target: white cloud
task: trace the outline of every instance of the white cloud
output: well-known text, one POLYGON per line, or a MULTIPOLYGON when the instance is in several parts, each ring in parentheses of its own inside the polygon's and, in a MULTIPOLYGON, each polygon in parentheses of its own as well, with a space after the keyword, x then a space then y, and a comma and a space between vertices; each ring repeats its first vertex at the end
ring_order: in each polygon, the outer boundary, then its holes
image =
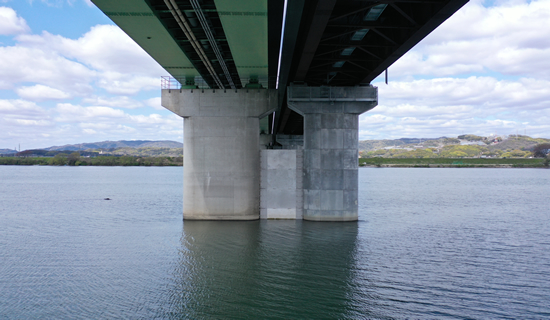
POLYGON ((99 97, 95 96, 97 97, 83 98, 82 102, 90 105, 103 106, 119 108, 131 109, 135 109, 144 107, 144 103, 138 100, 132 99, 127 96, 105 97, 99 97))
POLYGON ((24 19, 18 16, 16 12, 12 8, 6 7, 0 7, 0 35, 13 35, 25 33, 31 31, 24 19))
MULTIPOLYGON (((48 6, 53 7, 61 8, 66 3, 71 6, 73 5, 76 0, 40 0, 40 1, 48 6)), ((32 4, 35 0, 30 0, 28 1, 32 4)))
MULTIPOLYGON (((481 0, 471 0, 468 4, 391 67, 389 86, 380 84, 380 105, 360 117, 360 138, 438 137, 470 133, 480 134, 521 132, 526 129, 528 134, 548 136, 550 132, 550 50, 550 0, 527 1, 523 0, 497 1, 492 7, 484 7, 481 0)), ((182 139, 183 120, 175 115, 161 112, 160 97, 142 99, 132 96, 143 90, 159 90, 159 77, 167 73, 124 33, 117 27, 109 25, 96 25, 76 40, 45 32, 32 35, 26 22, 13 9, 0 7, 0 34, 15 36, 15 45, 0 47, 0 90, 13 90, 22 98, 17 100, 0 100, 0 143, 11 141, 34 142, 35 146, 123 139, 182 139), (158 114, 149 114, 150 108, 159 109, 158 114), (48 100, 59 100, 55 107, 48 100), (70 104, 62 99, 72 99, 70 104)), ((50 5, 62 7, 80 0, 38 0, 50 5)), ((82 0, 88 5, 93 6, 89 0, 82 0)))
POLYGON ((509 108, 514 109, 520 107, 524 109, 545 109, 549 107, 550 95, 550 81, 525 78, 516 81, 500 80, 490 77, 476 77, 472 76, 465 79, 457 78, 438 78, 425 80, 403 81, 390 82, 389 85, 379 84, 379 94, 380 104, 388 107, 403 106, 407 104, 414 105, 414 107, 409 106, 408 110, 412 112, 419 110, 425 110, 429 107, 444 107, 453 112, 460 110, 467 112, 473 111, 463 106, 469 106, 492 113, 498 108, 509 108))
POLYGON ((538 1, 513 1, 507 2, 500 6, 484 7, 480 1, 471 1, 456 13, 412 50, 390 68, 390 75, 397 78, 413 75, 449 76, 477 72, 495 71, 507 75, 519 75, 523 76, 550 79, 550 58, 550 29, 547 24, 550 19, 550 0, 540 0, 538 1))
POLYGON ((16 89, 16 93, 22 98, 34 101, 55 100, 59 100, 68 99, 72 96, 61 90, 46 86, 42 85, 34 85, 36 86, 21 87, 16 89))
POLYGON ((154 97, 156 98, 151 98, 144 101, 146 105, 155 109, 160 110, 166 110, 161 104, 161 97, 154 97))
POLYGON ((92 129, 83 129, 82 132, 89 135, 94 135, 98 134, 98 132, 92 129))
POLYGON ((546 137, 550 131, 550 81, 525 78, 516 81, 500 80, 489 77, 470 77, 465 79, 455 78, 441 78, 407 81, 393 81, 389 85, 379 84, 379 106, 360 117, 360 139, 368 139, 410 137, 423 138, 444 136, 454 136, 466 133, 485 135, 493 133, 510 134, 519 131, 546 137))
POLYGON ((42 121, 41 123, 45 123, 44 121, 53 124, 50 120, 50 117, 47 111, 33 102, 18 99, 16 100, 0 100, 0 113, 3 115, 0 118, 0 127, 3 133, 14 129, 13 125, 18 123, 27 124, 38 123, 32 121, 42 121))
POLYGON ((123 73, 127 73, 153 76, 159 73, 164 74, 166 73, 151 57, 117 26, 109 25, 96 25, 88 32, 81 37, 75 40, 66 38, 59 35, 54 35, 45 31, 40 35, 22 35, 16 38, 24 45, 50 50, 54 50, 69 58, 75 59, 83 63, 96 70, 123 73))
POLYGON ((133 132, 138 135, 145 135, 153 137, 171 132, 173 135, 175 131, 179 136, 183 131, 183 122, 181 118, 175 115, 163 116, 158 114, 144 115, 132 115, 120 110, 108 107, 95 107, 97 106, 86 107, 65 103, 59 103, 55 109, 56 115, 54 118, 55 121, 68 124, 73 130, 77 130, 91 134, 93 132, 104 134, 111 134, 115 136, 123 133, 133 132))
POLYGON ((67 103, 59 103, 55 109, 59 116, 55 118, 56 121, 63 122, 73 122, 77 123, 83 121, 88 121, 91 119, 97 119, 98 121, 107 119, 111 120, 116 119, 120 119, 126 117, 126 114, 121 110, 115 109, 108 107, 84 107, 67 103))
MULTIPOLYGON (((396 118, 390 123, 384 126, 376 127, 361 125, 359 135, 360 139, 394 139, 403 137, 416 138, 434 138, 444 136, 451 137, 455 137, 461 134, 469 133, 483 135, 488 135, 492 133, 505 134, 515 133, 517 129, 523 130, 528 128, 531 133, 536 133, 531 131, 532 127, 521 126, 517 122, 505 120, 485 120, 472 118, 459 120, 455 119, 439 119, 408 117, 396 118)), ((368 119, 369 114, 361 116, 368 119)))
POLYGON ((46 133, 54 129, 56 125, 46 110, 35 103, 19 99, 15 100, 0 100, 0 126, 1 130, 0 139, 0 148, 8 147, 10 148, 14 146, 18 143, 29 143, 37 138, 40 133, 46 133))
POLYGON ((158 114, 152 114, 147 116, 143 115, 138 115, 130 116, 130 118, 134 123, 139 124, 162 124, 167 123, 167 121, 166 117, 164 117, 158 114))
POLYGON ((9 47, 0 47, 0 82, 0 89, 12 89, 15 84, 23 82, 35 83, 55 88, 67 92, 72 96, 85 95, 93 90, 90 83, 96 75, 96 72, 87 68, 82 64, 67 59, 54 52, 33 48, 18 46, 13 46, 9 47))
POLYGON ((127 74, 111 72, 105 72, 102 78, 98 81, 97 85, 112 94, 129 95, 135 94, 141 91, 148 90, 159 89, 159 79, 154 77, 139 76, 132 74, 127 74))
MULTIPOLYGON (((0 90, 12 90, 22 98, 18 100, 0 100, 0 126, 1 130, 0 145, 12 145, 14 141, 25 142, 27 147, 43 147, 52 145, 108 139, 112 140, 133 138, 149 140, 182 138, 183 126, 181 118, 171 115, 150 114, 146 111, 139 115, 137 111, 126 113, 120 108, 135 109, 149 106, 161 110, 159 98, 141 100, 130 96, 145 90, 160 90, 160 76, 167 73, 119 28, 111 25, 97 25, 77 39, 70 39, 44 31, 40 34, 28 34, 29 29, 24 20, 11 8, 2 8, 2 13, 7 13, 9 18, 0 20, 0 33, 14 35, 15 45, 0 46, 0 90), (53 108, 49 100, 60 100, 53 108)), ((72 5, 75 1, 59 1, 43 1, 47 5, 62 7, 67 4, 72 5)), ((93 6, 89 0, 82 0, 88 5, 93 6)))
MULTIPOLYGON (((51 60, 55 58, 63 61, 67 64, 77 64, 93 73, 95 84, 109 93, 120 95, 132 95, 144 90, 160 89, 160 76, 167 73, 159 65, 132 40, 116 26, 108 25, 97 25, 81 37, 75 40, 52 34, 45 31, 39 35, 23 35, 16 37, 19 42, 18 48, 21 47, 27 50, 40 52, 44 56, 47 52, 51 60)), ((86 77, 83 81, 90 84, 90 79, 86 77)))

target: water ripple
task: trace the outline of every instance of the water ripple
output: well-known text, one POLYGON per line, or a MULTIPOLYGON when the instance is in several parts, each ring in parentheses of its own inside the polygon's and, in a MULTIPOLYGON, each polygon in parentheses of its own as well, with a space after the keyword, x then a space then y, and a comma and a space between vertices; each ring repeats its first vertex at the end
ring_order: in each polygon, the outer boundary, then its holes
POLYGON ((295 221, 212 222, 181 221, 182 168, 92 168, 0 167, 0 319, 31 319, 48 318, 65 319, 116 318, 149 319, 385 319, 405 318, 454 319, 538 319, 550 317, 550 277, 550 231, 547 187, 550 183, 550 170, 390 169, 360 169, 360 221, 353 223, 316 223, 295 221))

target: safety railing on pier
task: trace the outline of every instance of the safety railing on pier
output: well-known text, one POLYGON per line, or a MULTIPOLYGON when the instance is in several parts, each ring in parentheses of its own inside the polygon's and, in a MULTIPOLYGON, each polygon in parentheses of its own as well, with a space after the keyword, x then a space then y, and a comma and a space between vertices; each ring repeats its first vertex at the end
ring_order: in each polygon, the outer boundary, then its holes
MULTIPOLYGON (((210 87, 206 81, 202 77, 198 76, 194 78, 194 81, 189 81, 189 77, 183 77, 161 76, 161 89, 180 90, 178 89, 186 88, 186 86, 195 86, 199 89, 209 89, 210 87)), ((247 84, 260 84, 262 88, 274 87, 276 79, 274 77, 273 79, 265 77, 252 77, 250 78, 240 78, 242 84, 238 87, 246 88, 247 84)), ((228 87, 224 89, 232 89, 228 87)))
POLYGON ((373 86, 342 87, 322 87, 294 86, 289 86, 287 91, 288 101, 377 101, 378 97, 378 88, 373 86))
MULTIPOLYGON (((185 77, 177 78, 169 76, 162 76, 161 79, 161 89, 167 89, 178 90, 182 88, 182 87, 186 85, 186 81, 190 79, 185 77)), ((206 89, 210 88, 206 81, 200 77, 195 77, 194 80, 193 85, 200 89, 206 89)))

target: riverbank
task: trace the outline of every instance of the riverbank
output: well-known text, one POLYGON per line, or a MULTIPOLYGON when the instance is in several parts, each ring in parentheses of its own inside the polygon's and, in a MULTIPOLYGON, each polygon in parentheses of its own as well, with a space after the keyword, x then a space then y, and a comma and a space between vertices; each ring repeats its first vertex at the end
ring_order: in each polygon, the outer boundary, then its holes
MULTIPOLYGON (((450 167, 503 168, 548 168, 548 160, 541 158, 434 158, 361 158, 359 161, 359 167, 393 167, 416 168, 446 168, 450 167)), ((79 157, 81 158, 73 158, 69 157, 0 157, 0 165, 47 165, 62 166, 66 165, 73 166, 183 166, 183 157, 146 157, 124 156, 103 156, 91 158, 79 157)))
POLYGON ((183 157, 150 157, 128 156, 113 156, 83 157, 70 156, 40 157, 0 157, 0 165, 29 165, 62 166, 68 165, 69 166, 183 166, 183 157))
POLYGON ((359 161, 359 167, 395 167, 418 168, 452 168, 456 167, 481 168, 548 168, 548 160, 541 158, 361 158, 359 161))

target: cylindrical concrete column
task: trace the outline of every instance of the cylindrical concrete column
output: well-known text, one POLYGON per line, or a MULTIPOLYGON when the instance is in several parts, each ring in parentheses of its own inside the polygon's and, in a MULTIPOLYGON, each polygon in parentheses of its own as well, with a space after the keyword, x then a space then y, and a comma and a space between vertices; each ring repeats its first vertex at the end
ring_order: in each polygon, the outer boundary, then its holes
POLYGON ((163 106, 184 117, 184 219, 201 220, 252 220, 259 219, 260 207, 260 160, 259 137, 259 118, 272 111, 276 105, 276 96, 273 90, 258 89, 250 90, 243 89, 239 90, 215 90, 163 90, 162 101, 163 106))
POLYGON ((303 219, 318 221, 354 221, 358 219, 358 115, 375 107, 377 103, 377 93, 376 88, 370 87, 333 88, 289 87, 288 102, 289 107, 304 116, 303 185, 303 219))

